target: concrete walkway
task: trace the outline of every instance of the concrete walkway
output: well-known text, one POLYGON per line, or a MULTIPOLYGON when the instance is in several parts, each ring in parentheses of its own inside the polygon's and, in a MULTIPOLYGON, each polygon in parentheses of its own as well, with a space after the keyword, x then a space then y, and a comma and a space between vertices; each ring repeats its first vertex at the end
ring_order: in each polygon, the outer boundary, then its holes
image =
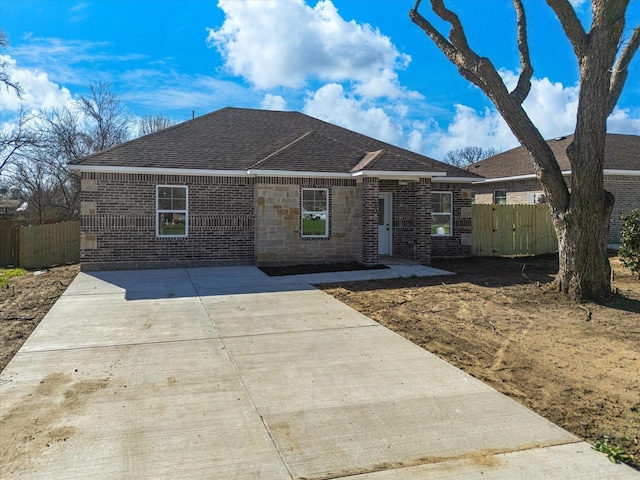
POLYGON ((640 475, 626 466, 613 464, 586 443, 296 277, 268 277, 252 266, 79 274, 0 376, 0 478, 201 479, 315 479, 348 478, 355 480, 412 479, 639 479, 640 475))

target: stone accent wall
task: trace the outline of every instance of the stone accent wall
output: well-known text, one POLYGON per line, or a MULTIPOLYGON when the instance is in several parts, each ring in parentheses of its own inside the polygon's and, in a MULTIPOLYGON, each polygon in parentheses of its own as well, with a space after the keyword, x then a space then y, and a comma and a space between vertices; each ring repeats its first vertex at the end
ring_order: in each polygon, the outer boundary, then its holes
POLYGON ((433 258, 460 257, 471 256, 471 186, 459 184, 437 183, 432 183, 431 188, 434 191, 446 191, 453 192, 453 236, 431 236, 431 253, 433 258))
POLYGON ((105 173, 91 173, 83 172, 81 182, 82 196, 81 219, 81 261, 83 270, 148 268, 162 268, 254 263, 254 180, 249 178, 105 173), (156 189, 157 185, 188 185, 189 203, 189 238, 156 238, 156 189))
POLYGON ((362 214, 361 205, 361 189, 354 180, 300 179, 266 178, 259 178, 256 187, 256 257, 258 265, 310 264, 360 261, 362 248, 361 235, 362 214), (329 188, 329 238, 302 238, 301 233, 301 188, 329 188))

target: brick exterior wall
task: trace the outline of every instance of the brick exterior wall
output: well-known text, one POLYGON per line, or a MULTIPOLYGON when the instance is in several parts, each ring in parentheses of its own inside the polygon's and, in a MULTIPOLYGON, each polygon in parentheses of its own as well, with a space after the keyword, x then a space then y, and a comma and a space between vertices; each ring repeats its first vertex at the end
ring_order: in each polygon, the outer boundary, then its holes
POLYGON ((256 215, 256 259, 258 265, 311 264, 361 261, 362 242, 361 227, 362 210, 361 205, 362 188, 353 180, 259 178, 256 185, 257 210, 256 215), (329 238, 302 238, 301 233, 301 188, 329 188, 329 238))
POLYGON ((433 258, 462 257, 471 256, 471 186, 467 186, 460 184, 436 183, 432 183, 431 188, 432 191, 448 192, 453 192, 453 234, 450 236, 431 236, 431 253, 433 258))
POLYGON ((83 270, 150 268, 162 268, 254 263, 254 226, 253 187, 254 179, 246 178, 106 173, 91 173, 83 172, 81 182, 82 193, 81 222, 81 261, 83 270), (156 185, 187 185, 189 198, 189 238, 156 238, 156 185))
POLYGON ((494 190, 506 190, 507 194, 507 204, 529 204, 529 195, 536 193, 542 194, 543 191, 537 179, 529 179, 509 182, 500 182, 484 184, 476 184, 471 187, 475 193, 475 203, 480 204, 493 204, 494 190))
POLYGON ((374 265, 379 263, 378 245, 379 197, 379 179, 366 177, 363 179, 362 192, 362 262, 366 265, 374 265))
POLYGON ((470 200, 460 184, 434 184, 438 191, 453 191, 454 220, 453 237, 431 237, 431 181, 423 178, 420 182, 402 182, 365 178, 360 181, 353 179, 333 179, 216 177, 189 175, 131 174, 83 172, 81 180, 81 261, 83 270, 189 267, 248 264, 271 265, 344 262, 356 261, 371 264, 378 264, 378 192, 392 193, 393 255, 429 263, 432 257, 470 256, 470 205, 470 200), (188 186, 188 238, 157 238, 156 233, 156 185, 188 186), (301 238, 301 194, 302 188, 329 188, 329 238, 301 238))
MULTIPOLYGON (((640 176, 606 175, 604 179, 604 188, 614 194, 616 200, 611 218, 608 242, 613 243, 620 243, 620 213, 629 212, 635 208, 640 209, 640 176)), ((508 182, 500 182, 485 184, 477 184, 472 187, 475 193, 475 203, 482 204, 493 204, 493 192, 498 189, 507 190, 507 204, 529 204, 529 195, 533 193, 544 193, 537 179, 530 179, 508 182)), ((564 178, 569 181, 568 177, 564 178)))
POLYGON ((604 180, 605 189, 614 194, 615 198, 614 208, 612 213, 609 234, 609 243, 620 243, 620 213, 628 213, 634 209, 640 210, 640 176, 605 175, 604 180))
POLYGON ((393 255, 402 258, 412 259, 427 264, 431 262, 431 241, 430 226, 431 202, 430 193, 431 185, 429 179, 421 179, 420 182, 400 182, 396 180, 381 180, 379 184, 379 192, 392 193, 392 241, 393 255))

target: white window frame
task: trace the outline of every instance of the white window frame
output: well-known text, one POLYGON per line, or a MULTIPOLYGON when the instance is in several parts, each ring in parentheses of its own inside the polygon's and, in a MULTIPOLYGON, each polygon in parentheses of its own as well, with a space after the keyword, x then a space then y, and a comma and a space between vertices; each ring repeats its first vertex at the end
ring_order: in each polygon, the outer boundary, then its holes
POLYGON ((432 191, 432 200, 431 205, 432 209, 431 214, 432 226, 433 224, 434 215, 438 215, 443 216, 448 215, 450 228, 449 229, 449 233, 440 234, 431 232, 431 236, 444 237, 451 237, 453 234, 453 192, 449 191, 432 191), (433 194, 444 194, 449 196, 450 202, 450 212, 433 212, 433 194))
POLYGON ((156 211, 155 215, 156 231, 156 238, 187 238, 189 233, 189 190, 187 185, 156 185, 156 211), (166 235, 160 233, 160 214, 167 213, 184 214, 185 218, 185 233, 182 235, 166 235), (185 189, 185 209, 160 209, 160 188, 180 188, 185 189))
POLYGON ((498 205, 506 205, 507 203, 507 190, 505 189, 495 189, 493 193, 493 204, 498 205), (504 203, 497 203, 496 200, 496 196, 497 192, 504 192, 504 203))
POLYGON ((300 204, 301 205, 300 210, 301 213, 300 218, 300 232, 301 238, 329 238, 329 188, 309 188, 305 187, 301 189, 300 204), (304 191, 323 191, 326 193, 325 197, 325 208, 322 212, 318 210, 314 211, 308 211, 304 209, 304 191), (325 219, 325 233, 321 235, 304 235, 304 223, 305 215, 324 215, 325 219))

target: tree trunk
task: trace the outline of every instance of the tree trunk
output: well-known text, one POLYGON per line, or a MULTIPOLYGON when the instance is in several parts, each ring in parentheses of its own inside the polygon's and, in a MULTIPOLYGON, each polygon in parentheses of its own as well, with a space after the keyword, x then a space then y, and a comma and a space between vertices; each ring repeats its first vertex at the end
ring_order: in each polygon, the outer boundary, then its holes
POLYGON ((592 299, 598 301, 606 299, 611 293, 610 275, 611 271, 607 253, 607 241, 610 216, 613 209, 614 197, 606 191, 604 204, 602 208, 594 208, 582 207, 560 214, 552 213, 552 217, 558 239, 559 257, 559 270, 555 280, 555 284, 559 291, 567 294, 574 299, 592 299))

